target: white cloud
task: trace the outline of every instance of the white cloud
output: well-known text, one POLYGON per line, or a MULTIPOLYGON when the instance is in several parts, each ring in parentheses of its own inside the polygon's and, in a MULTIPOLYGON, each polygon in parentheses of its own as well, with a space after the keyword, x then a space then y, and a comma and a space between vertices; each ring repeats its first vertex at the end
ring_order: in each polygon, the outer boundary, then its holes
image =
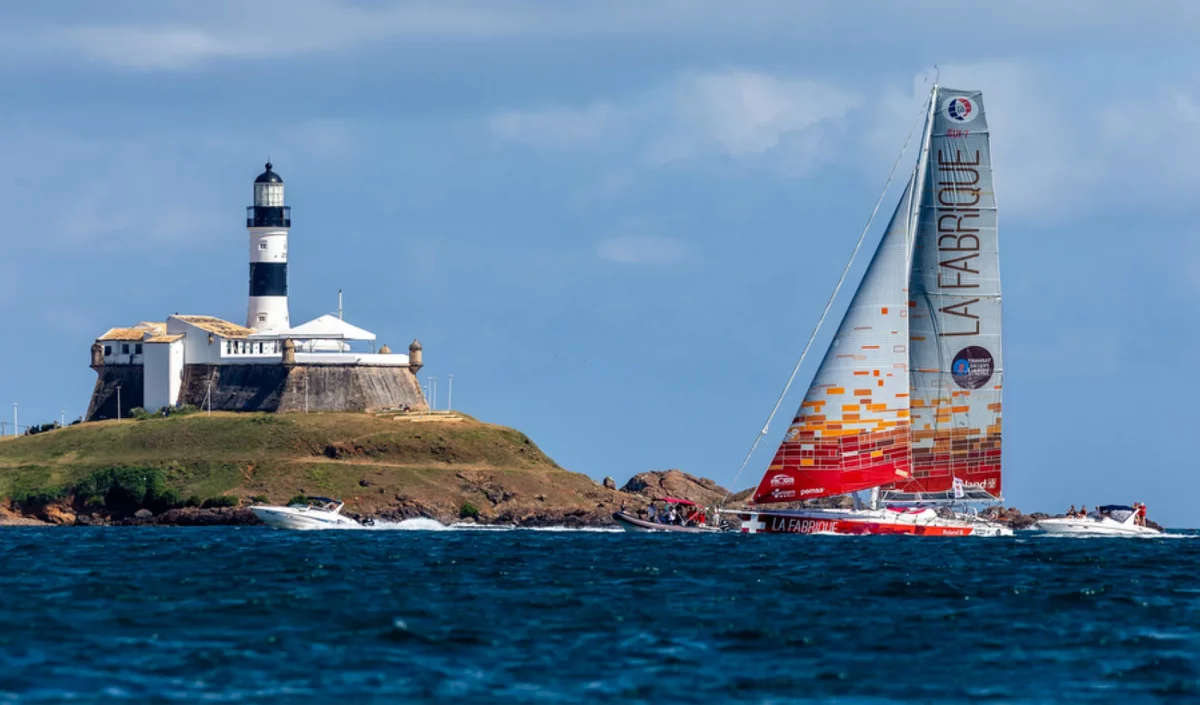
POLYGON ((624 264, 673 264, 686 259, 688 253, 686 246, 681 240, 667 237, 639 235, 624 235, 610 238, 601 242, 597 247, 597 255, 603 260, 624 264))
MULTIPOLYGON (((146 247, 150 252, 163 252, 177 246, 196 247, 217 246, 212 234, 230 232, 230 224, 238 222, 238 210, 230 210, 228 189, 240 187, 248 204, 249 183, 267 155, 258 135, 189 130, 138 131, 115 138, 23 124, 0 124, 0 183, 12 185, 0 190, 0 229, 10 232, 38 232, 27 247, 83 253, 120 246, 146 247)), ((354 124, 323 120, 281 124, 270 142, 277 164, 306 163, 322 166, 352 158, 359 144, 354 124)))
MULTIPOLYGON (((269 59, 340 51, 400 38, 556 38, 569 42, 580 36, 618 36, 640 42, 734 40, 822 49, 883 51, 910 46, 913 36, 946 26, 946 5, 938 0, 863 0, 850 8, 837 0, 758 0, 745 4, 722 0, 578 0, 568 3, 522 0, 496 3, 479 0, 404 0, 363 4, 334 0, 208 0, 203 3, 104 3, 102 12, 82 3, 73 9, 73 23, 26 24, 10 21, 0 48, 24 56, 52 53, 82 58, 125 69, 154 70, 189 69, 215 61, 269 59)), ((955 47, 995 47, 1004 42, 1053 41, 1056 48, 1096 41, 1189 46, 1200 26, 1200 11, 1192 0, 1156 0, 1153 12, 1126 0, 1011 0, 956 11, 952 33, 934 36, 934 42, 952 41, 955 47)), ((64 3, 45 4, 57 11, 64 3)))
POLYGON ((611 105, 604 103, 598 103, 582 108, 560 107, 522 111, 518 110, 504 111, 492 115, 488 120, 490 130, 500 140, 527 145, 535 148, 549 150, 594 145, 609 131, 613 129, 627 117, 611 105))
MULTIPOLYGON (((1125 87, 1114 81, 1106 92, 1080 85, 1077 74, 1057 74, 1049 65, 1022 60, 999 60, 941 66, 940 84, 947 87, 982 90, 990 128, 998 203, 1003 215, 1050 224, 1092 213, 1130 212, 1152 205, 1177 204, 1192 197, 1191 166, 1200 156, 1200 102, 1180 86, 1145 83, 1125 87), (1146 106, 1157 106, 1152 115, 1146 106)), ((881 180, 897 154, 919 108, 927 102, 931 74, 915 77, 912 89, 887 88, 879 92, 872 105, 874 125, 864 140, 864 174, 870 180, 881 180)), ((915 158, 915 139, 903 164, 906 168, 915 158)))
POLYGON ((647 162, 656 166, 714 155, 736 160, 754 160, 787 175, 805 175, 832 158, 832 145, 842 129, 839 119, 861 101, 856 94, 813 80, 784 77, 747 70, 728 70, 713 73, 692 73, 680 77, 668 92, 663 112, 668 116, 661 133, 652 138, 647 150, 647 162))
POLYGON ((632 96, 620 102, 597 102, 582 108, 566 106, 528 110, 506 110, 488 118, 489 131, 499 139, 548 151, 574 151, 584 147, 604 146, 604 153, 628 154, 639 168, 658 168, 689 160, 717 157, 740 161, 762 160, 787 172, 804 172, 829 156, 828 142, 841 129, 835 122, 860 101, 856 95, 817 81, 782 77, 746 70, 727 70, 714 72, 683 74, 657 89, 632 96))

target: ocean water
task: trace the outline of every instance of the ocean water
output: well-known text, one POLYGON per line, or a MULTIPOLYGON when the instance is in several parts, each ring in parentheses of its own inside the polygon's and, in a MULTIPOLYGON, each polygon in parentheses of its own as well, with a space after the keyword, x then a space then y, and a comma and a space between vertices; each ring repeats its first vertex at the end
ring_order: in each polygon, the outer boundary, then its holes
POLYGON ((1200 702, 1200 541, 1189 537, 1147 540, 1022 537, 1007 539, 799 536, 696 536, 544 531, 336 531, 303 533, 244 528, 0 529, 0 702, 276 702, 670 703, 901 702, 1200 702))

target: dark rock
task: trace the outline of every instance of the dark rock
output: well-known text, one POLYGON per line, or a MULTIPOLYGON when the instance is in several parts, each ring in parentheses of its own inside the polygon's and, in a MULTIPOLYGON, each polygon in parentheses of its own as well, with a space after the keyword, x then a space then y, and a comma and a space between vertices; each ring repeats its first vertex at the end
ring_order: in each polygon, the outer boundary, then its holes
POLYGON ((634 476, 621 488, 622 492, 640 495, 646 499, 668 496, 690 500, 705 506, 715 506, 727 498, 729 492, 712 481, 696 477, 676 469, 662 471, 653 471, 641 473, 634 476))
POLYGON ((135 513, 134 517, 138 519, 148 519, 153 517, 153 512, 148 509, 140 509, 135 513))
POLYGON ((359 486, 363 487, 367 487, 371 486, 372 483, 368 480, 365 478, 363 478, 358 481, 359 486))
POLYGON ((262 524, 250 509, 236 508, 183 508, 169 510, 148 521, 126 520, 120 525, 136 525, 142 523, 151 523, 156 525, 179 526, 235 526, 258 525, 262 524))
POLYGON ((77 515, 74 524, 76 526, 91 526, 95 525, 95 523, 90 515, 83 514, 77 515))
POLYGON ((603 481, 603 486, 608 489, 615 490, 617 489, 615 481, 611 476, 606 476, 603 481))

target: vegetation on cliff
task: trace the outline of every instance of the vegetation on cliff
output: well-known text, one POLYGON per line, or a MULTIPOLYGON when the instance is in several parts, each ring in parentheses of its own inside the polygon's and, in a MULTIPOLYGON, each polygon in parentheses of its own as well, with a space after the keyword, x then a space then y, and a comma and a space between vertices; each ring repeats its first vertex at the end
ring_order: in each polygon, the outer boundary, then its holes
POLYGON ((298 494, 335 496, 347 501, 347 513, 389 517, 430 516, 446 521, 463 518, 520 523, 591 521, 603 518, 630 498, 558 466, 525 435, 510 428, 483 423, 466 416, 374 415, 351 413, 275 414, 216 413, 82 424, 0 444, 0 495, 18 508, 57 504, 82 512, 94 509, 121 515, 140 507, 156 512, 170 506, 263 501, 282 504, 298 494))

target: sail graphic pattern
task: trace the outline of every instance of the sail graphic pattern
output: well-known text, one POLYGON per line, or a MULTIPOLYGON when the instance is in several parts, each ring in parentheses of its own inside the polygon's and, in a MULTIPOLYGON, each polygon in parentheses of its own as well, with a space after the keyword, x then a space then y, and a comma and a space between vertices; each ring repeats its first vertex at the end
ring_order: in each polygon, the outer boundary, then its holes
POLYGON ((910 181, 853 299, 789 429, 753 497, 755 503, 786 502, 851 492, 908 478, 909 397, 908 344, 909 261, 912 242, 909 231, 913 185, 910 181))
POLYGON ((912 479, 894 485, 901 491, 932 493, 951 491, 957 477, 966 488, 1001 495, 1001 397, 1002 393, 1001 302, 996 210, 987 119, 980 92, 940 89, 934 99, 935 113, 912 258, 910 315, 911 415, 912 479))

